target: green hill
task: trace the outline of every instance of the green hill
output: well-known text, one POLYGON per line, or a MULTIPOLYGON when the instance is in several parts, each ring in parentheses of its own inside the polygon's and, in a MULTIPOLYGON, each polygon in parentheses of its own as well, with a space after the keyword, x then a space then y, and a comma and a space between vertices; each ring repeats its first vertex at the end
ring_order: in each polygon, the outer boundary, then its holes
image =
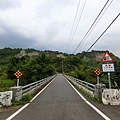
MULTIPOLYGON (((7 79, 12 80, 16 80, 14 73, 18 70, 20 70, 23 74, 21 78, 20 79, 20 84, 23 85, 33 82, 51 75, 58 73, 64 72, 64 73, 94 84, 96 84, 96 76, 94 72, 95 69, 99 67, 100 69, 102 68, 102 64, 101 60, 105 51, 92 51, 87 53, 85 52, 75 54, 77 55, 62 53, 63 52, 53 51, 48 50, 42 51, 36 50, 32 48, 25 49, 17 48, 13 49, 9 48, 3 48, 5 49, 0 49, 0 81, 7 80, 7 79)), ((120 87, 120 59, 111 53, 110 53, 113 58, 114 58, 114 62, 116 67, 116 72, 111 74, 112 87, 115 88, 114 84, 114 80, 120 87)), ((108 88, 108 82, 107 73, 102 73, 102 75, 100 77, 100 82, 106 84, 108 88)))

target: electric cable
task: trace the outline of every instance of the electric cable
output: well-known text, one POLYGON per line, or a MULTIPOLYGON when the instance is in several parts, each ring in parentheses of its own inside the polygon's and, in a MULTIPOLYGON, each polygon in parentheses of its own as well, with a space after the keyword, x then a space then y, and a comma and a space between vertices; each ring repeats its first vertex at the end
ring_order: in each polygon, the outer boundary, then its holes
POLYGON ((82 57, 94 46, 105 33, 111 26, 116 20, 120 15, 120 12, 108 26, 104 31, 96 40, 89 48, 82 57))
MULTIPOLYGON (((80 42, 76 48, 73 52, 72 54, 74 54, 79 47, 88 35, 88 34, 90 32, 91 29, 94 30, 92 29, 93 28, 93 26, 95 27, 97 24, 95 24, 99 17, 101 18, 99 20, 100 20, 103 15, 106 11, 112 2, 113 0, 110 3, 108 7, 107 8, 106 7, 109 2, 109 0, 107 0, 107 2, 105 3, 105 5, 102 7, 101 11, 99 13, 92 24, 86 33, 83 38, 80 42), (100 17, 100 15, 102 14, 102 16, 100 17), (107 9, 104 11, 105 8, 107 9), (103 11, 105 12, 102 14, 103 11), (96 25, 94 26, 94 25, 96 25)), ((98 23, 99 21, 97 22, 98 23)), ((91 32, 92 32, 92 31, 91 32)))
POLYGON ((82 45, 91 33, 94 29, 98 23, 105 13, 111 4, 113 0, 112 0, 107 7, 102 14, 98 19, 94 25, 89 32, 82 43, 81 42, 81 47, 82 45))
POLYGON ((80 1, 82 0, 79 0, 78 4, 75 15, 74 19, 70 33, 67 45, 66 50, 67 51, 69 47, 68 48, 69 43, 73 30, 75 23, 75 22, 77 18, 78 11, 80 6, 80 1))
POLYGON ((98 41, 105 33, 115 21, 119 16, 120 14, 120 12, 117 16, 111 23, 105 30, 98 38, 90 47, 87 51, 88 52, 98 41))
POLYGON ((78 20, 75 30, 73 34, 69 48, 70 48, 72 43, 77 30, 82 16, 86 3, 87 0, 85 0, 85 3, 84 1, 83 6, 78 20))

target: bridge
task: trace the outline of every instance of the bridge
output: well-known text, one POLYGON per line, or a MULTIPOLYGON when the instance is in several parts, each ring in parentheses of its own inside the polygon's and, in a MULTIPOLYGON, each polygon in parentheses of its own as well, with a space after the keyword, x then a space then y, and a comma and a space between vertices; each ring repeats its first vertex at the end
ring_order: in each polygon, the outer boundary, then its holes
POLYGON ((119 118, 119 106, 107 106, 101 105, 96 107, 92 104, 79 93, 72 85, 62 74, 58 74, 49 84, 32 99, 30 103, 27 104, 22 107, 17 111, 5 119, 8 120, 96 120, 94 119, 103 120, 118 120, 119 118))

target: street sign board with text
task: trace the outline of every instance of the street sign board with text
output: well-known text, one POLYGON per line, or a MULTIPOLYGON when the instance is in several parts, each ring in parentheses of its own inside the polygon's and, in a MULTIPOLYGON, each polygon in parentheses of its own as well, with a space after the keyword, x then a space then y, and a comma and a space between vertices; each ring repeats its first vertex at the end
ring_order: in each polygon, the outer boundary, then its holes
POLYGON ((107 64, 102 64, 102 71, 105 72, 115 72, 115 68, 114 63, 105 63, 107 64))

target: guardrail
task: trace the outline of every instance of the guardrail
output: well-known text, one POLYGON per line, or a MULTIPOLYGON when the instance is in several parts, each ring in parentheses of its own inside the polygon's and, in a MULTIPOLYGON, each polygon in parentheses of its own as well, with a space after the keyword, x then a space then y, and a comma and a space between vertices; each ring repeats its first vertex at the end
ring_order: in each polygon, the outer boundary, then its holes
POLYGON ((48 77, 38 81, 32 83, 24 86, 22 86, 22 93, 24 93, 40 85, 41 85, 46 82, 54 78, 56 76, 54 75, 49 77, 48 77))
POLYGON ((82 80, 75 78, 71 76, 65 75, 65 77, 81 85, 94 92, 95 90, 95 85, 88 82, 86 82, 82 80))

